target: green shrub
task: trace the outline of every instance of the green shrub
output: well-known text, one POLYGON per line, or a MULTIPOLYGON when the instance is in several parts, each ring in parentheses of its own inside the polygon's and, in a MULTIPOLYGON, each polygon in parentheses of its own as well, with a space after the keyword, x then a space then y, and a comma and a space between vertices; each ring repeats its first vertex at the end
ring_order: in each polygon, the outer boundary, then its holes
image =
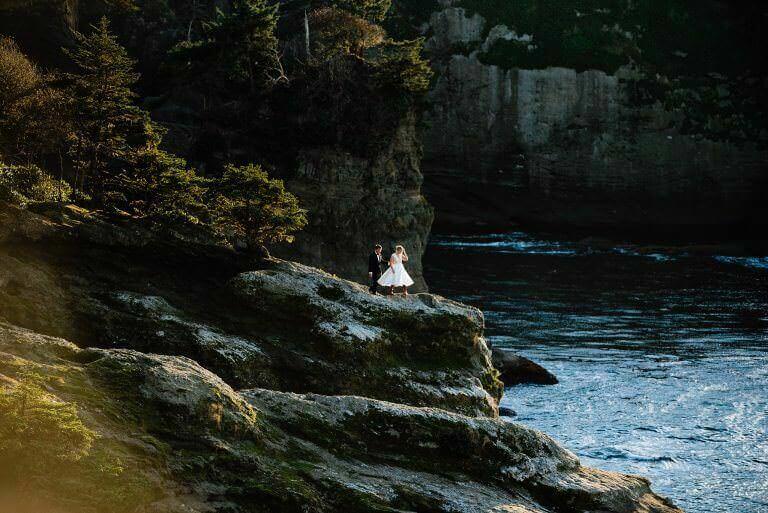
POLYGON ((20 98, 28 94, 40 85, 41 77, 39 70, 21 51, 12 38, 0 38, 0 113, 6 113, 10 107, 20 98))
POLYGON ((65 182, 53 178, 35 165, 20 166, 16 165, 5 165, 0 163, 0 200, 23 204, 29 201, 37 201, 41 202, 52 201, 69 201, 72 193, 71 187, 65 182))
POLYGON ((426 93, 429 87, 433 73, 428 62, 422 56, 423 38, 410 41, 395 41, 389 40, 381 46, 374 61, 376 68, 376 76, 380 84, 386 88, 390 88, 395 92, 395 96, 403 95, 407 98, 416 98, 426 93))
POLYGON ((227 167, 221 179, 215 184, 212 211, 215 226, 223 235, 236 238, 246 239, 249 244, 262 244, 282 242, 292 242, 294 233, 302 229, 307 224, 306 211, 300 208, 297 198, 285 189, 282 180, 271 179, 261 167, 252 165, 237 167, 231 165, 227 167))
POLYGON ((382 43, 384 39, 385 34, 382 28, 344 10, 330 7, 313 10, 309 18, 312 44, 311 52, 313 59, 321 61, 325 61, 351 54, 361 56, 364 50, 382 43))
POLYGON ((22 376, 18 383, 11 388, 0 391, 0 462, 0 466, 11 473, 10 479, 35 479, 79 460, 88 455, 96 434, 84 425, 78 416, 75 405, 55 400, 44 391, 42 377, 29 373, 22 376))
POLYGON ((49 85, 51 77, 42 73, 21 51, 14 41, 8 38, 0 38, 0 153, 7 159, 24 162, 41 161, 44 156, 56 154, 64 145, 69 124, 69 116, 64 94, 49 85))

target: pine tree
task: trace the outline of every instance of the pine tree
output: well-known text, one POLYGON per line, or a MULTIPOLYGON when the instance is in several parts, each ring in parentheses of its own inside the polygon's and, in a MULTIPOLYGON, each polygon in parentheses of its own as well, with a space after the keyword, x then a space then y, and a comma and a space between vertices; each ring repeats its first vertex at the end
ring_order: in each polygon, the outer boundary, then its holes
POLYGON ((146 128, 148 140, 145 145, 130 152, 122 172, 111 180, 108 187, 113 193, 117 193, 124 203, 123 208, 136 216, 145 218, 160 224, 180 223, 199 224, 207 209, 204 203, 204 195, 206 191, 206 180, 196 174, 194 170, 188 168, 186 161, 161 149, 163 130, 150 123, 146 128))
POLYGON ((110 31, 108 19, 104 16, 89 35, 76 34, 77 44, 75 49, 65 51, 78 67, 77 73, 68 75, 70 92, 74 115, 74 128, 70 153, 78 175, 76 186, 82 190, 86 186, 88 191, 101 195, 111 172, 110 166, 114 159, 122 157, 128 151, 133 138, 141 138, 148 116, 133 103, 137 96, 132 89, 140 75, 134 71, 135 61, 131 59, 110 31))

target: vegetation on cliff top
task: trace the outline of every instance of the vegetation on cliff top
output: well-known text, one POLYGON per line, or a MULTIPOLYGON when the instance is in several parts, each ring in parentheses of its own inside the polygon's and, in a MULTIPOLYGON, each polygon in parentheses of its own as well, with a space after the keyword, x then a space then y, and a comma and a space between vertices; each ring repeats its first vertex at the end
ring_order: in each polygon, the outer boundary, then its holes
POLYGON ((306 223, 306 216, 282 182, 270 179, 266 173, 290 176, 300 152, 315 147, 333 147, 368 158, 388 144, 401 124, 420 103, 432 74, 421 54, 421 40, 393 40, 380 25, 390 10, 390 0, 301 0, 276 3, 264 0, 236 0, 226 9, 217 9, 213 2, 196 2, 191 10, 148 0, 135 0, 107 10, 115 20, 101 19, 88 34, 75 34, 76 46, 63 49, 70 62, 64 71, 41 71, 10 38, 0 44, 0 162, 4 162, 0 183, 2 197, 19 201, 72 201, 116 215, 142 219, 156 225, 191 224, 236 239, 244 237, 258 243, 290 240, 306 223), (151 118, 148 107, 160 105, 190 114, 192 135, 183 146, 178 145, 177 115, 170 116, 171 132, 151 118), (136 44, 147 37, 158 43, 150 51, 136 44))
POLYGON ((75 66, 75 72, 49 77, 40 73, 11 40, 2 40, 0 54, 0 157, 14 164, 0 166, 0 199, 21 203, 28 201, 73 201, 113 213, 122 213, 160 225, 183 224, 206 226, 222 235, 254 243, 290 241, 293 233, 304 226, 306 218, 295 197, 286 191, 281 181, 271 179, 258 166, 230 167, 222 178, 200 176, 180 158, 161 149, 164 130, 150 119, 149 114, 134 103, 137 96, 133 89, 140 76, 134 71, 135 63, 110 31, 108 19, 103 18, 89 36, 77 34, 78 46, 67 52, 75 66), (54 162, 62 179, 55 179, 40 168, 54 162), (56 120, 52 113, 51 98, 59 100, 56 120), (55 133, 46 123, 57 126, 55 133))
POLYGON ((244 164, 244 153, 253 161, 272 163, 276 171, 288 175, 300 150, 330 146, 367 158, 385 146, 408 112, 419 106, 432 72, 421 54, 421 40, 392 39, 382 27, 390 6, 390 0, 293 0, 275 3, 261 0, 237 0, 228 11, 214 9, 211 2, 200 2, 196 15, 164 3, 163 7, 137 0, 137 11, 122 19, 123 33, 134 34, 147 26, 157 27, 151 36, 165 47, 161 55, 142 63, 147 72, 143 84, 148 95, 165 98, 177 108, 190 109, 202 130, 191 144, 189 156, 208 171, 220 172, 228 162, 244 164), (184 36, 170 45, 166 40, 182 31, 184 36), (167 32, 168 38, 157 36, 167 32))

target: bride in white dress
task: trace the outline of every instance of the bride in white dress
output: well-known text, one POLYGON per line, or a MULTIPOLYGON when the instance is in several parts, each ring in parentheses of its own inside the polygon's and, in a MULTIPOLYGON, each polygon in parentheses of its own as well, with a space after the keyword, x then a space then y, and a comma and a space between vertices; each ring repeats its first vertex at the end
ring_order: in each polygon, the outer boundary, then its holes
POLYGON ((379 284, 386 287, 390 287, 390 294, 394 294, 394 287, 404 287, 404 295, 408 295, 407 288, 415 283, 405 269, 403 262, 408 262, 408 256, 403 246, 399 245, 396 248, 389 261, 389 267, 378 280, 379 284))

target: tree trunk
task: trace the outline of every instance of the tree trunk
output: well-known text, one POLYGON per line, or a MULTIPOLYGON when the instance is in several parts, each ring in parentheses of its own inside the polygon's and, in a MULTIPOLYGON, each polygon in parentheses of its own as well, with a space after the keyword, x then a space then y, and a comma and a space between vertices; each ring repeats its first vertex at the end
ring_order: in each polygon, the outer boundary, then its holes
POLYGON ((307 11, 305 8, 304 16, 305 48, 305 52, 307 60, 311 59, 310 46, 310 31, 307 11))

